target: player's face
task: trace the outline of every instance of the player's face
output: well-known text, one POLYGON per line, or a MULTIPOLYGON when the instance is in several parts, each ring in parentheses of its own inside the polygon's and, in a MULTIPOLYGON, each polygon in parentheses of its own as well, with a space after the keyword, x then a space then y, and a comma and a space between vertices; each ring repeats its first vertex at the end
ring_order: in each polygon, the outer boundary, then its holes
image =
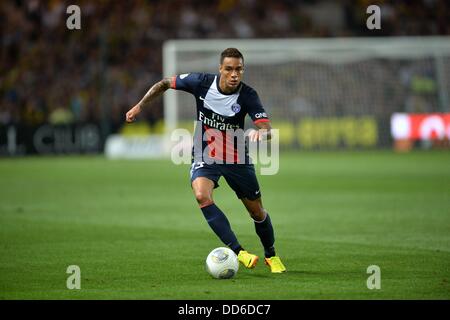
POLYGON ((221 76, 220 83, 221 89, 227 92, 235 90, 239 85, 241 81, 244 70, 243 62, 241 58, 225 57, 219 69, 221 76))

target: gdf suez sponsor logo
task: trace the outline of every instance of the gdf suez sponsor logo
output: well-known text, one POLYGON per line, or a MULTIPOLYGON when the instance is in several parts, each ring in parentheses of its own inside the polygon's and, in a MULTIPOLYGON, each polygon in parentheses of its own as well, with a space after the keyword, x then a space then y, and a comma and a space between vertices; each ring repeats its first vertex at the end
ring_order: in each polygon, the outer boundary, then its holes
POLYGON ((267 315, 269 312, 271 306, 269 305, 237 305, 234 304, 230 305, 223 305, 222 308, 222 314, 225 315, 231 314, 234 315, 238 314, 243 315, 250 315, 254 314, 267 315))

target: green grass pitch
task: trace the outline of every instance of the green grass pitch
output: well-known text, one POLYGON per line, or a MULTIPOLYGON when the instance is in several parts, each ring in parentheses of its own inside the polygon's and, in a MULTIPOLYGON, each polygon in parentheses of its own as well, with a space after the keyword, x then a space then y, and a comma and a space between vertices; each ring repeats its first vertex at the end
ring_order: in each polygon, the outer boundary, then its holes
MULTIPOLYGON (((64 157, 0 159, 0 299, 450 299, 450 152, 416 152, 400 155, 388 151, 368 152, 348 152, 286 153, 281 156, 279 174, 272 176, 259 176, 264 204, 271 215, 276 235, 276 247, 288 270, 286 274, 271 274, 261 260, 254 270, 241 269, 232 280, 214 280, 205 272, 204 261, 210 250, 222 245, 209 228, 194 200, 189 183, 189 165, 175 166, 170 160, 140 161, 109 161, 101 157, 64 157), (78 265, 81 270, 81 290, 66 289, 68 265, 78 265), (368 290, 366 283, 370 264, 381 268, 381 289, 368 290)), ((252 221, 222 177, 220 188, 215 191, 215 201, 227 215, 242 245, 250 251, 263 255, 252 221)))

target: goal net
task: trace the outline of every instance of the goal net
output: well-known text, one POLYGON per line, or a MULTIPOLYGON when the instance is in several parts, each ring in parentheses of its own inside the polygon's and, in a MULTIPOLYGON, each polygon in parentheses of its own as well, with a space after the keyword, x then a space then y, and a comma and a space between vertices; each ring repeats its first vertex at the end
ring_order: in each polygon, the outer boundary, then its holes
MULTIPOLYGON (((244 54, 245 70, 243 81, 257 90, 274 127, 280 130, 280 146, 286 148, 319 149, 342 148, 371 148, 391 145, 390 128, 390 117, 397 112, 416 113, 449 112, 450 74, 450 37, 396 37, 382 38, 369 38, 298 39, 204 40, 177 40, 165 42, 163 49, 164 76, 193 72, 217 73, 220 53, 227 47, 236 47, 244 54)), ((165 127, 168 134, 177 127, 193 130, 195 116, 195 102, 192 96, 183 92, 170 90, 164 95, 165 127)))

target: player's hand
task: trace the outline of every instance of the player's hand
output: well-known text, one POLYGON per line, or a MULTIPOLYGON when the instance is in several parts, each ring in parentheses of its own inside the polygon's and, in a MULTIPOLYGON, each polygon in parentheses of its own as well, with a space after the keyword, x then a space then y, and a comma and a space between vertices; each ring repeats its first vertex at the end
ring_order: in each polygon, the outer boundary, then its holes
POLYGON ((141 111, 141 107, 138 105, 137 105, 132 108, 126 113, 126 122, 132 123, 131 122, 135 121, 136 117, 141 111))
POLYGON ((249 131, 248 135, 250 142, 254 142, 261 141, 268 136, 269 132, 267 129, 261 129, 257 130, 253 129, 249 131))
POLYGON ((259 134, 258 130, 251 129, 248 134, 249 140, 251 142, 255 142, 259 140, 259 134))

